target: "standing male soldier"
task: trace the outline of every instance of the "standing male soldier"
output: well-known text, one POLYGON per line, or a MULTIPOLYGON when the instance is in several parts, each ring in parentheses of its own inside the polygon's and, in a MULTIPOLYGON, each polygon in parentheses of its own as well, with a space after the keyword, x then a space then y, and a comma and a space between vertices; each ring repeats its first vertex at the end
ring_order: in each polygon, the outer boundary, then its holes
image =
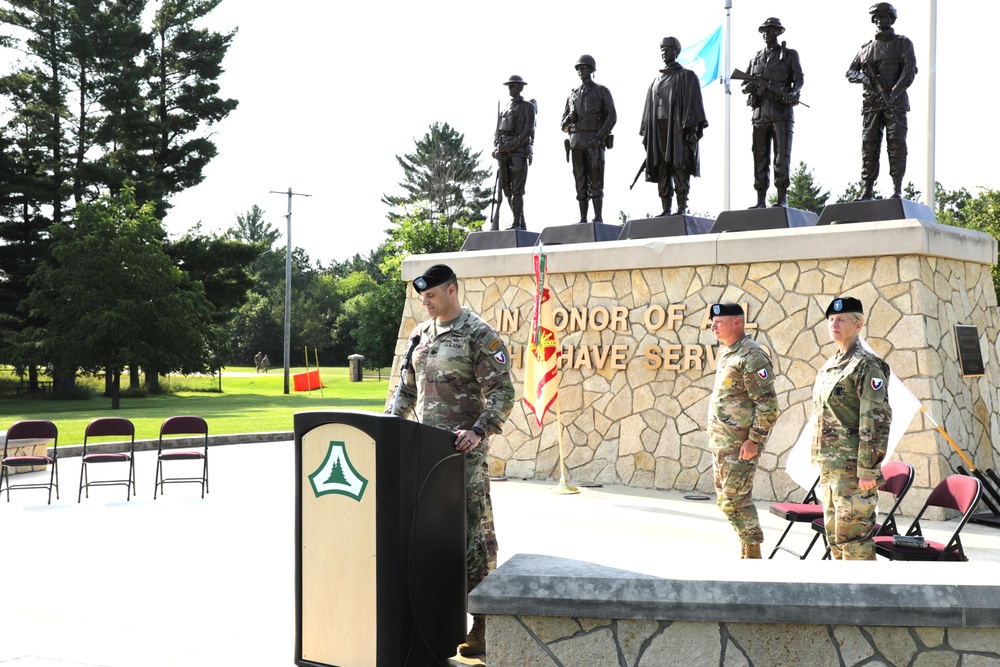
POLYGON ((665 66, 648 89, 640 131, 646 151, 645 169, 647 182, 656 182, 663 209, 661 216, 669 216, 673 193, 677 194, 677 215, 684 215, 687 211, 690 177, 700 175, 698 143, 707 124, 698 76, 675 61, 681 50, 680 41, 673 37, 661 39, 660 52, 665 66))
POLYGON ((879 173, 879 163, 883 129, 886 136, 887 153, 893 186, 893 198, 901 198, 902 180, 906 170, 907 148, 906 143, 907 127, 906 114, 909 110, 907 90, 914 80, 917 70, 913 44, 907 37, 895 34, 892 27, 898 15, 891 3, 879 2, 868 10, 879 30, 874 40, 864 45, 853 61, 846 75, 850 82, 864 84, 863 107, 862 169, 863 193, 858 200, 865 201, 873 199, 873 188, 879 173))
POLYGON ((743 308, 735 303, 719 303, 711 305, 712 331, 725 348, 718 356, 715 383, 710 403, 708 419, 708 436, 713 452, 713 467, 719 508, 728 518, 741 540, 741 558, 760 559, 763 536, 752 496, 754 476, 764 444, 778 416, 778 406, 773 383, 774 379, 771 360, 755 341, 746 334, 743 308))
MULTIPOLYGON (((495 149, 493 155, 499 162, 500 183, 503 193, 508 199, 514 219, 510 229, 526 230, 523 212, 523 200, 529 164, 531 163, 535 126, 536 107, 534 100, 528 101, 521 98, 521 92, 527 84, 519 75, 512 75, 506 83, 511 98, 510 105, 500 113, 497 133, 494 140, 495 149)), ((491 223, 491 230, 498 230, 499 214, 491 223)))
MULTIPOLYGON (((412 336, 420 339, 412 353, 413 370, 406 375, 397 406, 397 415, 404 417, 414 412, 419 422, 456 432, 456 450, 466 453, 467 513, 467 590, 470 591, 488 575, 490 555, 486 540, 484 519, 488 514, 487 436, 500 433, 513 406, 514 390, 510 376, 510 356, 496 331, 476 314, 462 307, 458 292, 457 276, 447 265, 436 265, 412 282, 430 318, 417 326, 412 336)), ((477 655, 485 652, 485 616, 473 615, 474 623, 465 643, 458 647, 461 655, 477 655)))
POLYGON ((572 91, 565 105, 562 120, 562 130, 570 135, 567 141, 567 158, 571 157, 580 212, 580 223, 587 223, 588 200, 593 200, 594 216, 593 222, 602 223, 603 190, 605 163, 605 147, 611 148, 611 132, 616 122, 616 111, 610 91, 606 87, 594 82, 591 77, 596 70, 596 61, 592 56, 584 54, 577 60, 576 68, 582 84, 572 91))
POLYGON ((793 133, 793 106, 797 103, 804 81, 797 51, 786 48, 785 43, 778 45, 777 37, 785 31, 778 18, 767 18, 758 29, 765 41, 765 48, 758 52, 750 62, 748 72, 751 79, 744 82, 742 89, 748 96, 747 103, 753 109, 752 118, 753 129, 752 150, 754 161, 754 185, 757 195, 757 203, 750 208, 765 208, 769 183, 769 166, 772 143, 774 154, 774 181, 777 191, 776 206, 787 207, 787 190, 790 184, 789 168, 793 133))

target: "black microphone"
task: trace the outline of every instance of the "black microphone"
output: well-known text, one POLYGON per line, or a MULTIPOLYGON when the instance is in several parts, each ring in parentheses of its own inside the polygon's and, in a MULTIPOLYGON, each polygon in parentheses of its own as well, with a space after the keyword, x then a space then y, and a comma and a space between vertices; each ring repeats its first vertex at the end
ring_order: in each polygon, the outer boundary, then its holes
POLYGON ((396 416, 398 400, 405 382, 408 368, 412 368, 411 359, 413 351, 420 341, 420 336, 418 332, 412 336, 409 346, 405 354, 400 370, 400 377, 389 413, 396 416))
POLYGON ((420 341, 420 334, 415 334, 410 341, 410 345, 405 354, 402 365, 402 370, 405 372, 408 367, 412 369, 411 358, 414 350, 420 341))

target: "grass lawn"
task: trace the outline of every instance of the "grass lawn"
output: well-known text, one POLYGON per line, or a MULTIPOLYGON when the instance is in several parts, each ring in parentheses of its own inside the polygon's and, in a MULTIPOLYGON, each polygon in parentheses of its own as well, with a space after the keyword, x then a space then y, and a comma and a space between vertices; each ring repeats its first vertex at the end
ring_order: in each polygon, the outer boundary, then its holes
MULTIPOLYGON (((268 374, 255 374, 253 367, 226 368, 222 377, 222 393, 218 392, 218 377, 174 376, 160 380, 169 393, 145 397, 121 397, 121 410, 111 411, 111 400, 97 393, 88 399, 76 400, 12 397, 0 399, 0 430, 5 430, 12 422, 23 419, 49 419, 59 428, 59 444, 64 445, 81 444, 85 427, 94 418, 104 416, 122 416, 135 423, 137 440, 158 438, 160 423, 169 416, 192 414, 202 416, 208 421, 210 434, 226 434, 289 431, 293 429, 292 414, 308 410, 362 410, 382 412, 387 397, 389 372, 383 372, 381 381, 366 378, 361 382, 349 382, 347 368, 321 368, 323 391, 295 392, 293 382, 289 378, 290 394, 284 395, 283 368, 271 368, 268 374)), ((78 383, 92 388, 97 392, 103 391, 103 378, 79 378, 78 383)), ((11 387, 9 394, 13 395, 17 380, 8 374, 4 380, 11 387)), ((293 368, 289 371, 293 374, 306 370, 293 368)))

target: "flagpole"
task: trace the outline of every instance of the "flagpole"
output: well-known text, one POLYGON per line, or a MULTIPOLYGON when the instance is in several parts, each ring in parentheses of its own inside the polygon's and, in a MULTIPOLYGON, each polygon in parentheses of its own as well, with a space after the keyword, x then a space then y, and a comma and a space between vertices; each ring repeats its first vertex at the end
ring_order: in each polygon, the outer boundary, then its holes
POLYGON ((724 66, 722 74, 722 82, 724 86, 724 168, 723 181, 723 210, 730 211, 730 197, 731 187, 730 183, 731 145, 731 101, 730 74, 731 70, 730 59, 730 38, 731 29, 730 12, 732 5, 732 0, 725 0, 726 19, 725 26, 725 45, 724 66))
POLYGON ((930 0, 929 74, 928 93, 928 130, 926 186, 927 190, 927 202, 933 211, 935 207, 935 194, 936 184, 935 173, 936 151, 936 72, 937 30, 937 0, 930 0))
POLYGON ((560 481, 558 485, 550 491, 554 493, 559 494, 574 494, 579 493, 579 488, 572 486, 568 483, 565 461, 563 441, 563 427, 561 419, 561 412, 559 395, 557 393, 556 398, 556 422, 558 430, 558 437, 560 460, 560 481))
POLYGON ((959 448, 949 435, 944 430, 933 418, 927 410, 921 405, 920 410, 946 439, 952 447, 966 463, 973 472, 976 468, 971 461, 959 448))

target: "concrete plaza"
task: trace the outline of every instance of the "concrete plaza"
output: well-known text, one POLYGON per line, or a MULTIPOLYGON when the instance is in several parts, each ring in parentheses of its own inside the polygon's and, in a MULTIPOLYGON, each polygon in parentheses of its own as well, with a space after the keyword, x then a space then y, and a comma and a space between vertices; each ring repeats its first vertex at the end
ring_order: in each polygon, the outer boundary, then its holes
MULTIPOLYGON (((0 499, 0 560, 4 577, 0 592, 0 665, 15 667, 194 667, 226 665, 281 666, 294 664, 294 455, 292 442, 213 446, 210 451, 211 493, 201 500, 198 484, 168 485, 164 496, 152 501, 155 451, 136 454, 138 497, 126 503, 124 487, 96 488, 77 505, 78 457, 60 459, 61 498, 46 506, 44 490, 22 490, 0 499)), ((582 489, 580 495, 553 495, 554 482, 510 480, 493 484, 493 494, 501 562, 520 552, 561 556, 665 577, 714 568, 727 576, 753 578, 754 570, 813 569, 817 578, 830 579, 832 569, 841 568, 847 581, 855 567, 881 568, 888 575, 896 563, 855 564, 820 562, 818 548, 801 564, 784 552, 766 562, 739 562, 736 537, 713 502, 684 500, 682 493, 615 488, 582 489)), ((995 576, 1000 558, 1000 529, 971 523, 962 534, 971 563, 927 566, 965 569, 971 577, 995 576)), ((758 502, 765 531, 765 556, 785 524, 758 502)), ((954 522, 928 522, 932 538, 946 537, 954 522)), ((803 547, 812 533, 798 526, 791 542, 803 547)), ((95 465, 91 479, 104 472, 95 465)))

